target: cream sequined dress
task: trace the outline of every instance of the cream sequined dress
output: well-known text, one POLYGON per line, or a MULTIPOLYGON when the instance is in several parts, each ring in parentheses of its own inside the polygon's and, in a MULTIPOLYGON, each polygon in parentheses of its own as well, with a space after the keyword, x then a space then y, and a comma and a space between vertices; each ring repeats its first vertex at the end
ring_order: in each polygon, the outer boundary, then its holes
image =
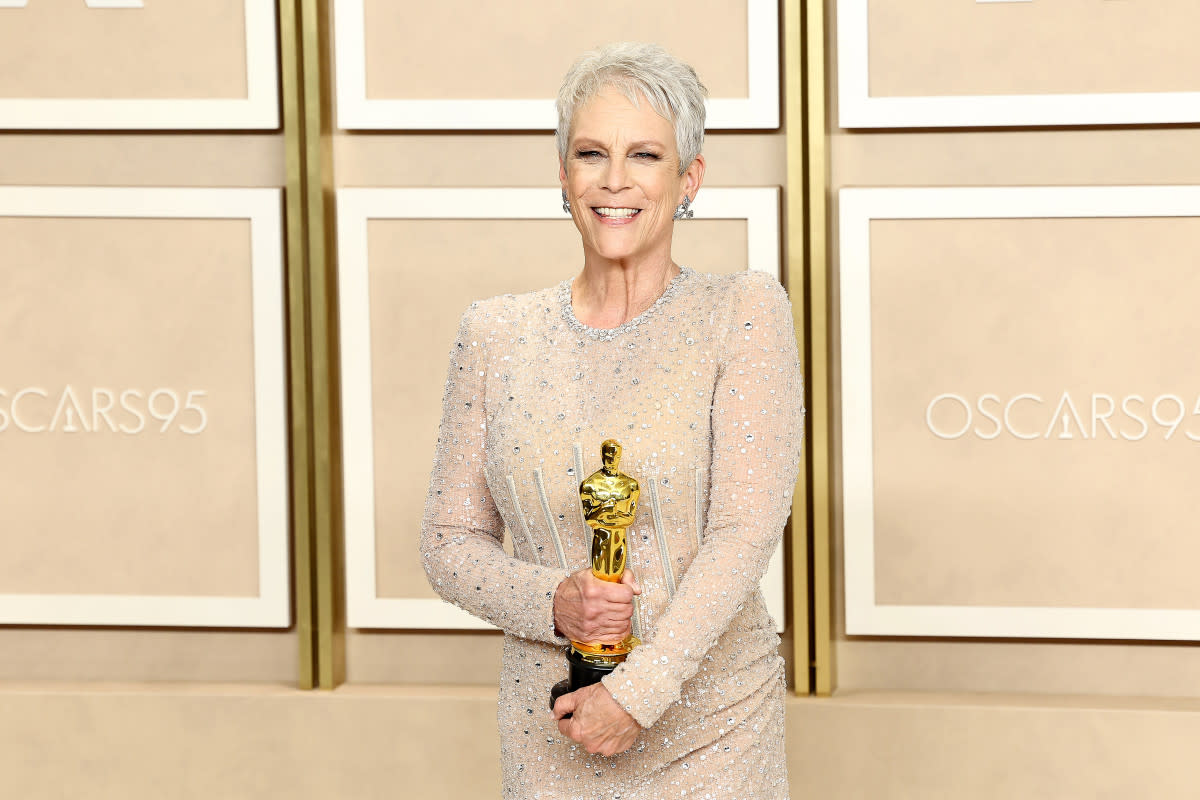
POLYGON ((788 792, 783 739, 784 674, 778 639, 758 585, 788 517, 803 437, 803 388, 788 298, 773 276, 751 272, 719 277, 683 269, 656 303, 632 321, 614 329, 591 329, 577 320, 571 310, 569 281, 551 289, 476 302, 466 311, 452 349, 439 440, 421 539, 424 566, 438 594, 505 631, 498 711, 505 798, 785 798, 788 792), (637 521, 629 528, 629 563, 643 587, 634 627, 644 643, 603 684, 644 729, 630 751, 611 758, 594 756, 559 733, 548 709, 549 687, 566 676, 565 639, 556 635, 551 602, 559 582, 588 564, 591 535, 582 518, 577 485, 600 466, 600 443, 611 436, 623 445, 621 469, 642 484, 637 521), (513 540, 515 558, 501 548, 506 526, 513 540))

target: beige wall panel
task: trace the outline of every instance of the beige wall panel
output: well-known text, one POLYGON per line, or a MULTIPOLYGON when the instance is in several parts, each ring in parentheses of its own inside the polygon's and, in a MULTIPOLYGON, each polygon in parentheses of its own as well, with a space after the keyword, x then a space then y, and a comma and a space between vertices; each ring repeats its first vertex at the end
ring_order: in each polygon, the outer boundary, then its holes
POLYGON ((1053 798, 1060 800, 1130 797, 1181 800, 1195 796, 1195 782, 1182 766, 1190 762, 1194 736, 1200 735, 1200 708, 1195 701, 1100 700, 1056 697, 867 693, 829 699, 796 700, 789 704, 787 726, 790 777, 794 797, 818 797, 830 800, 960 798, 975 800, 1010 800, 1014 798, 1053 798))
MULTIPOLYGON (((506 292, 521 292, 554 285, 575 275, 582 259, 577 231, 564 214, 564 220, 374 220, 368 226, 370 269, 371 323, 376 492, 377 592, 379 597, 433 597, 417 555, 417 538, 428 482, 449 348, 462 312, 471 301, 506 292)), ((691 220, 676 227, 675 259, 701 271, 728 272, 746 264, 746 222, 727 220, 691 220)))
POLYGON ((0 70, 0 98, 127 98, 146 99, 243 98, 247 95, 244 0, 173 0, 169 2, 148 2, 141 9, 91 9, 81 0, 30 0, 25 8, 0 8, 0 48, 6 66, 0 70))
MULTIPOLYGON (((333 137, 338 186, 439 186, 528 187, 557 186, 558 164, 553 134, 516 134, 501 136, 482 134, 419 134, 403 135, 338 133, 333 137)), ((706 186, 773 186, 785 183, 786 137, 783 133, 755 134, 707 133, 703 149, 707 163, 706 186)))
POLYGON ((1200 7, 1192 0, 1158 0, 1152 4, 1103 0, 1034 0, 1030 2, 980 3, 973 0, 869 0, 869 89, 873 97, 973 95, 999 95, 1197 91, 1200 87, 1200 48, 1195 47, 1195 31, 1200 29, 1200 7))
MULTIPOLYGON (((413 688, 347 687, 325 694, 255 686, 59 687, 15 685, 0 693, 0 773, 11 796, 28 798, 85 797, 95 800, 226 798, 230 800, 303 800, 336 797, 381 800, 398 795, 454 799, 498 796, 500 783, 494 690, 441 687, 413 688)), ((1072 800, 1119 797, 1191 800, 1195 793, 1193 749, 1200 732, 1200 709, 1195 702, 1111 701, 1097 703, 1069 698, 878 693, 823 700, 787 699, 788 762, 791 796, 855 800, 866 797, 890 800, 954 797, 987 800, 1021 797, 1072 800)))
POLYGON ((995 693, 1032 693, 1200 698, 1200 648, 1193 645, 1060 642, 966 641, 919 641, 856 638, 837 643, 838 684, 846 690, 973 691, 995 693))
MULTIPOLYGON (((258 595, 258 566, 253 345, 250 280, 249 222, 235 220, 30 219, 0 219, 0 238, 6 242, 6 265, 0 276, 0 330, 5 341, 23 344, 2 350, 0 407, 7 415, 0 466, 0 483, 15 490, 6 503, 0 534, 0 586, 5 593, 85 594, 258 595), (163 423, 149 417, 147 394, 161 388, 174 391, 182 408, 192 390, 206 393, 197 399, 209 419, 201 432, 198 412, 184 412, 161 434, 163 423), (46 389, 50 398, 27 397, 20 410, 27 427, 50 427, 43 434, 22 432, 12 411, 16 393, 31 386, 46 389), (137 430, 136 416, 122 409, 120 394, 129 389, 145 393, 129 404, 145 417, 145 431, 132 435, 110 429, 137 430), (97 411, 95 388, 115 394, 114 408, 107 418, 97 411), (67 385, 76 391, 79 415, 69 403, 55 413, 67 385)), ((162 395, 155 405, 165 416, 174 403, 162 395)))
POLYGON ((428 687, 439 685, 474 685, 495 689, 499 682, 503 636, 499 631, 378 631, 352 630, 347 632, 347 682, 351 684, 404 684, 428 687))
POLYGON ((1191 249, 1200 238, 1200 219, 1135 219, 878 221, 872 224, 872 352, 873 356, 876 597, 880 604, 1197 608, 1193 565, 1200 561, 1200 542, 1181 534, 1195 514, 1195 463, 1200 443, 1200 380, 1191 368, 1200 328, 1192 305, 1200 290, 1191 249), (985 406, 990 413, 1024 392, 1040 395, 1045 403, 1020 402, 999 434, 974 406, 989 392, 1000 399, 985 406), (973 423, 963 438, 943 439, 964 427, 968 412, 955 400, 942 401, 925 417, 932 400, 943 393, 958 394, 972 406, 973 423), (1175 431, 1151 419, 1151 404, 1162 395, 1158 419, 1182 421, 1175 431), (1057 407, 1065 391, 1077 406, 1078 418, 1057 407), (1130 395, 1143 399, 1122 412, 1130 395), (1092 407, 1112 420, 1098 422, 1092 407))
POLYGON ((295 631, 270 631, 107 629, 17 627, 0 627, 0 681, 106 682, 117 681, 146 682, 182 681, 193 682, 265 682, 294 685, 298 678, 297 640, 295 631))
POLYGON ((1200 127, 1179 128, 1037 131, 908 132, 859 134, 835 129, 830 138, 830 160, 833 189, 849 186, 958 186, 980 185, 1017 186, 1109 184, 1113 185, 1200 184, 1200 127))
POLYGON ((111 186, 177 186, 278 187, 287 183, 283 135, 271 133, 249 134, 90 134, 28 134, 6 133, 0 136, 0 184, 14 185, 111 186))
MULTIPOLYGON (((829 90, 825 101, 833 127, 827 140, 831 194, 846 186, 1006 186, 1200 184, 1200 129, 1189 127, 1130 127, 1115 129, 913 131, 860 133, 835 127, 839 112, 837 61, 837 3, 826 2, 826 66, 829 90)), ((1195 695, 1200 684, 1200 651, 1188 644, 846 638, 845 631, 841 502, 839 341, 836 332, 831 338, 831 481, 833 495, 832 600, 835 636, 835 683, 846 691, 858 688, 1045 693, 1195 695)), ((1138 36, 1124 30, 1121 44, 1067 52, 1059 45, 1046 51, 1056 59, 1054 69, 1039 58, 1014 66, 1006 55, 965 50, 946 62, 944 25, 908 38, 891 33, 909 30, 928 13, 929 3, 871 3, 872 12, 891 14, 888 49, 906 48, 905 59, 920 71, 925 91, 950 91, 979 71, 946 70, 944 65, 987 60, 1013 69, 1013 77, 1036 82, 1033 91, 1044 92, 1068 79, 1077 81, 1077 91, 1095 91, 1080 80, 1079 59, 1097 54, 1122 67, 1148 50, 1138 36), (933 34, 942 38, 934 47, 921 47, 933 34), (1059 58, 1071 62, 1066 70, 1056 68, 1059 58)), ((849 738, 810 739, 813 731, 831 732, 824 717, 814 716, 800 730, 808 744, 800 767, 823 779, 812 790, 828 789, 827 796, 976 796, 955 783, 937 783, 934 772, 914 781, 903 759, 920 757, 904 749, 892 763, 898 775, 893 792, 875 792, 856 783, 857 766, 877 755, 837 754, 876 724, 869 718, 842 729, 849 738)), ((978 4, 964 0, 950 12, 952 20, 966 14, 991 17, 1072 13, 1085 4, 1075 0, 1033 0, 1027 3, 978 4)), ((1136 31, 1195 14, 1195 5, 1159 15, 1159 4, 1090 1, 1087 15, 1076 14, 1082 25, 1115 14, 1139 14, 1136 31)), ((830 207, 830 331, 839 331, 837 206, 830 207)), ((872 75, 871 94, 912 95, 917 89, 904 77, 913 71, 902 64, 895 83, 888 75, 872 75)), ((1140 770, 1145 779, 1128 794, 1185 795, 1190 789, 1155 784, 1168 771, 1140 770)), ((1109 792, 1102 782, 1077 791, 1026 791, 1023 796, 1102 797, 1109 792)), ((920 741, 919 752, 939 755, 932 772, 956 762, 930 741, 920 741)), ((1155 54, 1165 65, 1197 55, 1191 47, 1155 54)), ((1117 77, 1127 87, 1158 73, 1158 67, 1117 77)), ((1045 29, 1032 25, 1018 32, 1017 51, 1045 29)), ((1172 81, 1192 79, 1191 90, 1197 89, 1194 70, 1173 70, 1172 81)), ((1073 771, 1077 776, 1095 776, 1098 759, 1073 771)), ((1167 41, 1188 35, 1192 27, 1178 26, 1167 41)), ((1097 74, 1111 76, 1111 65, 1101 65, 1097 74)), ((883 58, 872 39, 872 58, 883 58)), ((991 69, 993 82, 1008 78, 991 69)), ((1021 88, 1005 83, 1004 92, 1021 88)), ((1068 40, 1078 44, 1080 32, 1068 40)))
POLYGON ((519 3, 481 3, 470 0, 452 0, 420 5, 418 24, 414 24, 414 7, 388 0, 364 0, 367 98, 442 99, 511 98, 516 99, 553 97, 566 70, 582 52, 614 40, 654 41, 694 66, 713 97, 745 97, 748 92, 747 61, 747 10, 744 1, 697 5, 687 0, 614 0, 592 10, 547 0, 529 0, 519 3))

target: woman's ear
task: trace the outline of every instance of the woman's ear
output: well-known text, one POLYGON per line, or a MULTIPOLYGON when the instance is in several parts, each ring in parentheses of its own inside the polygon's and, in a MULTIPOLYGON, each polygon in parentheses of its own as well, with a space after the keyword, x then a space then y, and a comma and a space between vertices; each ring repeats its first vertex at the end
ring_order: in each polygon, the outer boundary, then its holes
POLYGON ((694 202, 697 195, 704 181, 706 170, 706 164, 703 154, 698 154, 685 171, 682 177, 683 181, 684 194, 694 202))
POLYGON ((559 166, 559 176, 560 184, 565 191, 566 188, 567 180, 567 176, 564 162, 560 156, 558 160, 559 166))

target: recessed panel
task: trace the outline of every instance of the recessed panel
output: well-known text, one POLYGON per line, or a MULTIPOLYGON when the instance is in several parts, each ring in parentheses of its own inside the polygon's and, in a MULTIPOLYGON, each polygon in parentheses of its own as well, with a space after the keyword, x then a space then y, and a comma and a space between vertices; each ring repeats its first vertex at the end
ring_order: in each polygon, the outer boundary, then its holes
POLYGON ((1130 638, 1200 638, 1200 611, 1192 565, 1197 563, 1195 465, 1200 453, 1200 379, 1195 370, 1194 344, 1200 333, 1192 301, 1200 292, 1192 251, 1200 236, 1200 194, 1193 187, 1072 189, 843 191, 843 308, 848 632, 1130 638))
POLYGON ((577 57, 601 43, 628 40, 655 42, 695 67, 713 97, 746 97, 748 88, 746 2, 718 3, 700 9, 685 0, 614 0, 599 13, 549 0, 489 4, 468 0, 447 0, 421 8, 421 25, 411 25, 411 8, 386 0, 364 0, 367 98, 460 99, 504 98, 529 99, 554 97, 564 73, 577 57), (459 46, 446 47, 448 37, 456 38, 459 46))
POLYGON ((0 434, 4 438, 0 482, 11 490, 0 535, 0 592, 13 593, 256 595, 258 590, 253 388, 252 313, 248 220, 88 219, 0 219, 0 238, 8 243, 5 268, 0 274, 0 336, 10 344, 0 355, 0 434))
POLYGON ((1189 0, 1166 0, 1150 3, 1122 0, 840 0, 838 7, 839 71, 841 118, 843 127, 983 125, 1085 124, 1196 121, 1200 116, 1200 56, 1191 35, 1200 25, 1200 7, 1189 0))
POLYGON ((5 266, 0 276, 0 388, 0 484, 6 487, 0 538, 0 621, 21 623, 286 625, 286 505, 278 193, 271 190, 8 190, 0 196, 0 237, 6 244, 5 266))
POLYGON ((4 53, 0 75, 0 126, 14 128, 263 128, 277 125, 275 5, 269 0, 174 0, 170 2, 118 2, 94 0, 6 0, 0 3, 0 53, 4 53))
POLYGON ((1190 0, 1157 0, 1152 4, 1131 0, 1036 0, 982 3, 975 0, 870 0, 870 88, 872 97, 1062 94, 1195 91, 1200 87, 1200 53, 1194 45, 1193 32, 1200 27, 1200 7, 1190 0))
POLYGON ((413 24, 409 10, 384 0, 335 0, 335 14, 338 123, 341 128, 426 129, 550 129, 556 124, 553 102, 564 73, 580 55, 605 43, 620 41, 654 41, 693 66, 709 90, 709 128, 772 128, 778 126, 778 8, 774 0, 755 0, 699 6, 676 0, 653 0, 644 4, 620 0, 595 10, 543 1, 515 4, 482 4, 459 0, 433 4, 422 10, 420 24, 413 24))

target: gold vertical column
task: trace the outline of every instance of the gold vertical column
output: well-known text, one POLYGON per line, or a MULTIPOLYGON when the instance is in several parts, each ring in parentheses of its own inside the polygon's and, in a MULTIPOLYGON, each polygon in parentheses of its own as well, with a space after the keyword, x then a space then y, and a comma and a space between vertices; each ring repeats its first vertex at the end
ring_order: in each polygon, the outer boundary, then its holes
MULTIPOLYGON (((803 62, 804 48, 801 0, 788 0, 784 5, 783 77, 784 85, 784 126, 787 138, 786 245, 785 249, 787 286, 791 300, 798 347, 808 374, 806 291, 807 234, 805 208, 808 200, 804 190, 805 149, 803 95, 805 90, 803 62)), ((793 622, 793 688, 798 695, 811 692, 811 665, 812 661, 810 615, 809 546, 810 533, 808 492, 810 467, 806 462, 800 473, 793 497, 791 523, 791 549, 789 566, 791 594, 791 618, 793 622)))
POLYGON ((809 454, 811 500, 810 517, 812 551, 811 572, 811 597, 813 688, 817 695, 830 695, 835 686, 832 619, 831 542, 830 427, 829 331, 828 232, 827 93, 825 52, 826 20, 823 0, 804 0, 803 26, 805 86, 804 97, 805 178, 807 247, 806 254, 807 299, 810 325, 808 342, 810 447, 809 454))
POLYGON ((794 319, 807 378, 807 440, 805 468, 793 502, 793 530, 804 526, 807 536, 793 535, 792 557, 795 676, 796 691, 829 695, 833 688, 830 561, 830 510, 827 213, 825 22, 823 0, 787 0, 784 10, 785 113, 787 136, 788 205, 787 210, 789 288, 794 290, 794 319))
POLYGON ((310 322, 311 326, 314 498, 314 560, 318 686, 332 690, 345 679, 343 538, 342 534, 340 418, 338 383, 338 335, 333 223, 334 198, 332 142, 331 73, 328 4, 326 0, 299 0, 302 53, 305 148, 305 206, 309 262, 310 322))
POLYGON ((292 338, 293 437, 295 568, 302 683, 306 687, 334 688, 344 677, 344 632, 342 602, 339 415, 336 364, 337 342, 335 271, 331 250, 333 218, 332 139, 329 56, 325 3, 318 0, 279 0, 285 129, 288 171, 287 204, 289 271, 289 332, 292 338))
POLYGON ((300 688, 311 689, 316 685, 316 662, 317 644, 313 570, 313 472, 312 467, 310 337, 308 291, 309 270, 304 201, 304 133, 298 20, 292 2, 284 0, 278 5, 283 115, 287 179, 285 191, 287 324, 289 344, 291 500, 293 577, 298 648, 298 683, 300 688))

